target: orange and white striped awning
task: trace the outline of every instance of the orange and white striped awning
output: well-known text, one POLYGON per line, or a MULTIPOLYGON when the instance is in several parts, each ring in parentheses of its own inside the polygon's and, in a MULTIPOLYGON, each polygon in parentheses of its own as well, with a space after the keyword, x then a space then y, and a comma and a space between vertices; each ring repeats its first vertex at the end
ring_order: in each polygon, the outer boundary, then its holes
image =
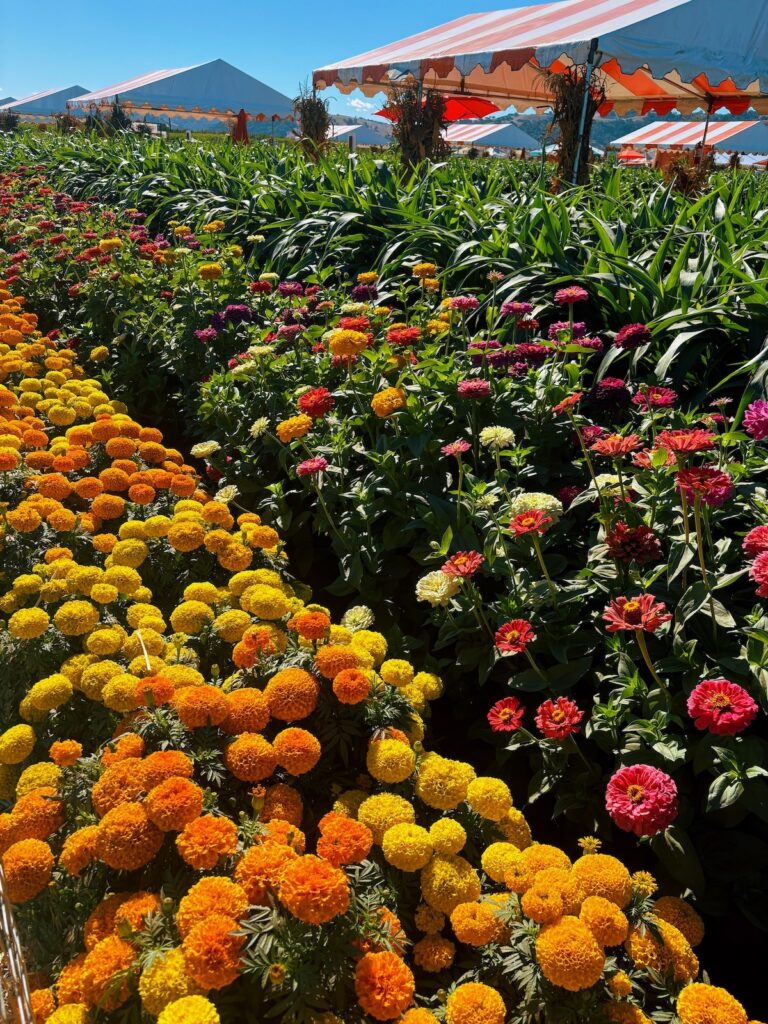
POLYGON ((542 72, 585 63, 592 40, 596 40, 607 96, 604 110, 669 113, 673 108, 687 113, 699 108, 725 108, 738 115, 751 107, 768 111, 768 0, 730 0, 725 18, 721 0, 560 0, 528 7, 469 15, 353 57, 331 63, 313 73, 316 88, 336 87, 346 93, 359 89, 369 97, 411 80, 442 92, 462 92, 491 98, 501 107, 546 109, 552 101, 542 72))
POLYGON ((704 142, 706 132, 706 145, 714 149, 753 153, 768 152, 768 128, 763 121, 710 121, 708 127, 704 121, 689 122, 675 121, 658 121, 618 138, 612 142, 613 146, 689 148, 704 142))

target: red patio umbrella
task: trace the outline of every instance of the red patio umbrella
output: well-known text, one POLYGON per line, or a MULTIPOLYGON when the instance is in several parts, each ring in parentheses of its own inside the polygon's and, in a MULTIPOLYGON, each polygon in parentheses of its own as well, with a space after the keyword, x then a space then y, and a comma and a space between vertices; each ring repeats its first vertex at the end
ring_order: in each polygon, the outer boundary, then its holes
POLYGON ((241 108, 238 113, 232 129, 231 136, 233 142, 247 145, 249 142, 248 127, 247 129, 248 116, 245 110, 241 108))
MULTIPOLYGON (((452 122, 470 119, 481 118, 500 109, 494 102, 478 97, 458 94, 444 96, 445 108, 445 121, 452 122)), ((377 112, 375 116, 381 116, 393 121, 398 121, 396 108, 384 108, 377 112)))

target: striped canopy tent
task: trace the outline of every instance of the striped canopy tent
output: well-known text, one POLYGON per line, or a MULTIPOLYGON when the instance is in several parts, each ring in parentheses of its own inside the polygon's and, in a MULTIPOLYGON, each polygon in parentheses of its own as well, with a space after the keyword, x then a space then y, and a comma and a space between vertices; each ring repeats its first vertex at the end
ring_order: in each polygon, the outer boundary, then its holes
POLYGON ((706 142, 706 147, 723 152, 768 153, 768 125, 761 121, 710 121, 708 125, 704 121, 690 122, 675 121, 671 122, 658 121, 612 141, 613 146, 691 148, 706 142))
POLYGON ((598 63, 605 79, 606 101, 600 112, 637 113, 726 109, 738 115, 751 107, 768 113, 768 0, 729 0, 726 11, 721 0, 561 0, 528 7, 468 15, 402 40, 341 61, 335 61, 314 72, 314 84, 320 89, 334 86, 347 94, 358 88, 368 97, 410 81, 444 92, 459 92, 488 97, 502 107, 545 109, 552 103, 541 71, 558 71, 570 66, 598 63))
POLYGON ((127 114, 142 117, 149 115, 163 116, 183 125, 200 122, 204 130, 207 122, 227 122, 243 108, 251 121, 288 120, 293 118, 292 100, 223 60, 218 59, 190 67, 155 71, 78 96, 69 101, 68 106, 71 110, 104 111, 112 107, 116 99, 127 114))
POLYGON ((15 100, 4 101, 0 107, 0 111, 18 114, 24 120, 44 120, 51 117, 68 112, 68 102, 71 98, 80 95, 84 90, 84 86, 74 85, 69 87, 46 90, 15 100))
POLYGON ((537 140, 513 124, 508 123, 476 122, 456 122, 448 126, 444 133, 446 141, 451 145, 468 146, 486 146, 500 148, 535 150, 540 145, 537 140))

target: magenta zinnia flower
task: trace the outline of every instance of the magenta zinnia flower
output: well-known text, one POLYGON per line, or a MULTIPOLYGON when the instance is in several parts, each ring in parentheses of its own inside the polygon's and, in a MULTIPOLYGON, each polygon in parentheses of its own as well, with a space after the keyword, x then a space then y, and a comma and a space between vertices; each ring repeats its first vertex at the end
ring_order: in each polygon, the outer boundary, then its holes
POLYGON ((588 292, 582 287, 573 285, 565 288, 560 289, 555 293, 554 300, 556 304, 571 306, 581 302, 586 301, 589 297, 588 292))
POLYGON ((501 308, 501 315, 506 317, 511 316, 518 318, 529 315, 533 310, 533 305, 527 302, 514 300, 504 302, 501 308))
POLYGON ((689 503, 693 504, 697 496, 705 504, 712 507, 721 507, 731 496, 735 488, 731 477, 725 472, 709 467, 684 469, 676 474, 677 489, 683 494, 689 503))
POLYGON ((646 325, 637 323, 627 325, 621 328, 617 334, 615 340, 615 345, 620 348, 631 350, 649 342, 652 337, 651 331, 646 325))
POLYGON ((768 550, 759 554, 750 569, 749 576, 759 585, 757 593, 759 597, 768 597, 768 550))
POLYGON ((742 545, 744 551, 748 557, 754 557, 763 552, 768 551, 768 525, 761 525, 752 529, 744 538, 742 545))
POLYGON ((487 719, 494 732, 511 732, 517 730, 520 726, 524 712, 524 708, 516 697, 507 697, 496 702, 490 709, 487 715, 487 719))
POLYGON ((764 400, 756 400, 749 405, 745 413, 743 420, 744 428, 748 434, 756 440, 763 440, 768 437, 768 402, 764 400))
POLYGON ((734 735, 741 732, 749 726, 758 713, 758 706, 748 692, 742 687, 723 678, 700 682, 694 689, 687 700, 687 709, 697 729, 717 735, 734 735))
POLYGON ((654 632, 663 624, 672 619, 672 615, 666 611, 665 603, 656 601, 652 594, 645 593, 631 599, 623 596, 611 601, 608 607, 603 614, 607 632, 612 633, 622 630, 642 630, 646 632, 654 632))
POLYGON ((573 700, 562 696, 554 700, 549 699, 542 703, 537 710, 535 721, 537 727, 546 738, 562 740, 571 734, 579 731, 580 722, 584 718, 584 713, 573 700))
POLYGON ((449 302, 450 308, 464 312, 472 311, 478 308, 479 302, 477 298, 473 296, 457 296, 450 299, 449 302))
POLYGON ((617 827, 640 836, 652 836, 667 828, 677 816, 678 810, 676 785, 669 775, 649 765, 638 764, 621 768, 613 775, 606 788, 606 808, 617 827))
POLYGON ((490 385, 487 381, 480 379, 468 379, 459 382, 457 390, 459 396, 464 398, 477 399, 482 399, 489 395, 491 390, 490 385))

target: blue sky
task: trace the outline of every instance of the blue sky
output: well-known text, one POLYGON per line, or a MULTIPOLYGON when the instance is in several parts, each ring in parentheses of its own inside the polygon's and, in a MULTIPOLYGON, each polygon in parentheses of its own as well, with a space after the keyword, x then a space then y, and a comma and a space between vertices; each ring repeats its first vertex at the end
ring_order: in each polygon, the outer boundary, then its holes
MULTIPOLYGON (((153 69, 190 65, 219 56, 292 97, 310 77, 312 69, 361 52, 468 13, 531 4, 528 0, 444 0, 438 5, 417 4, 412 0, 388 0, 384 3, 353 3, 348 0, 173 0, 29 0, 25 3, 0 2, 2 13, 0 36, 0 96, 22 97, 41 90, 78 84, 93 90, 153 69)), ((377 108, 360 94, 344 97, 330 89, 331 113, 368 115, 377 108)))

